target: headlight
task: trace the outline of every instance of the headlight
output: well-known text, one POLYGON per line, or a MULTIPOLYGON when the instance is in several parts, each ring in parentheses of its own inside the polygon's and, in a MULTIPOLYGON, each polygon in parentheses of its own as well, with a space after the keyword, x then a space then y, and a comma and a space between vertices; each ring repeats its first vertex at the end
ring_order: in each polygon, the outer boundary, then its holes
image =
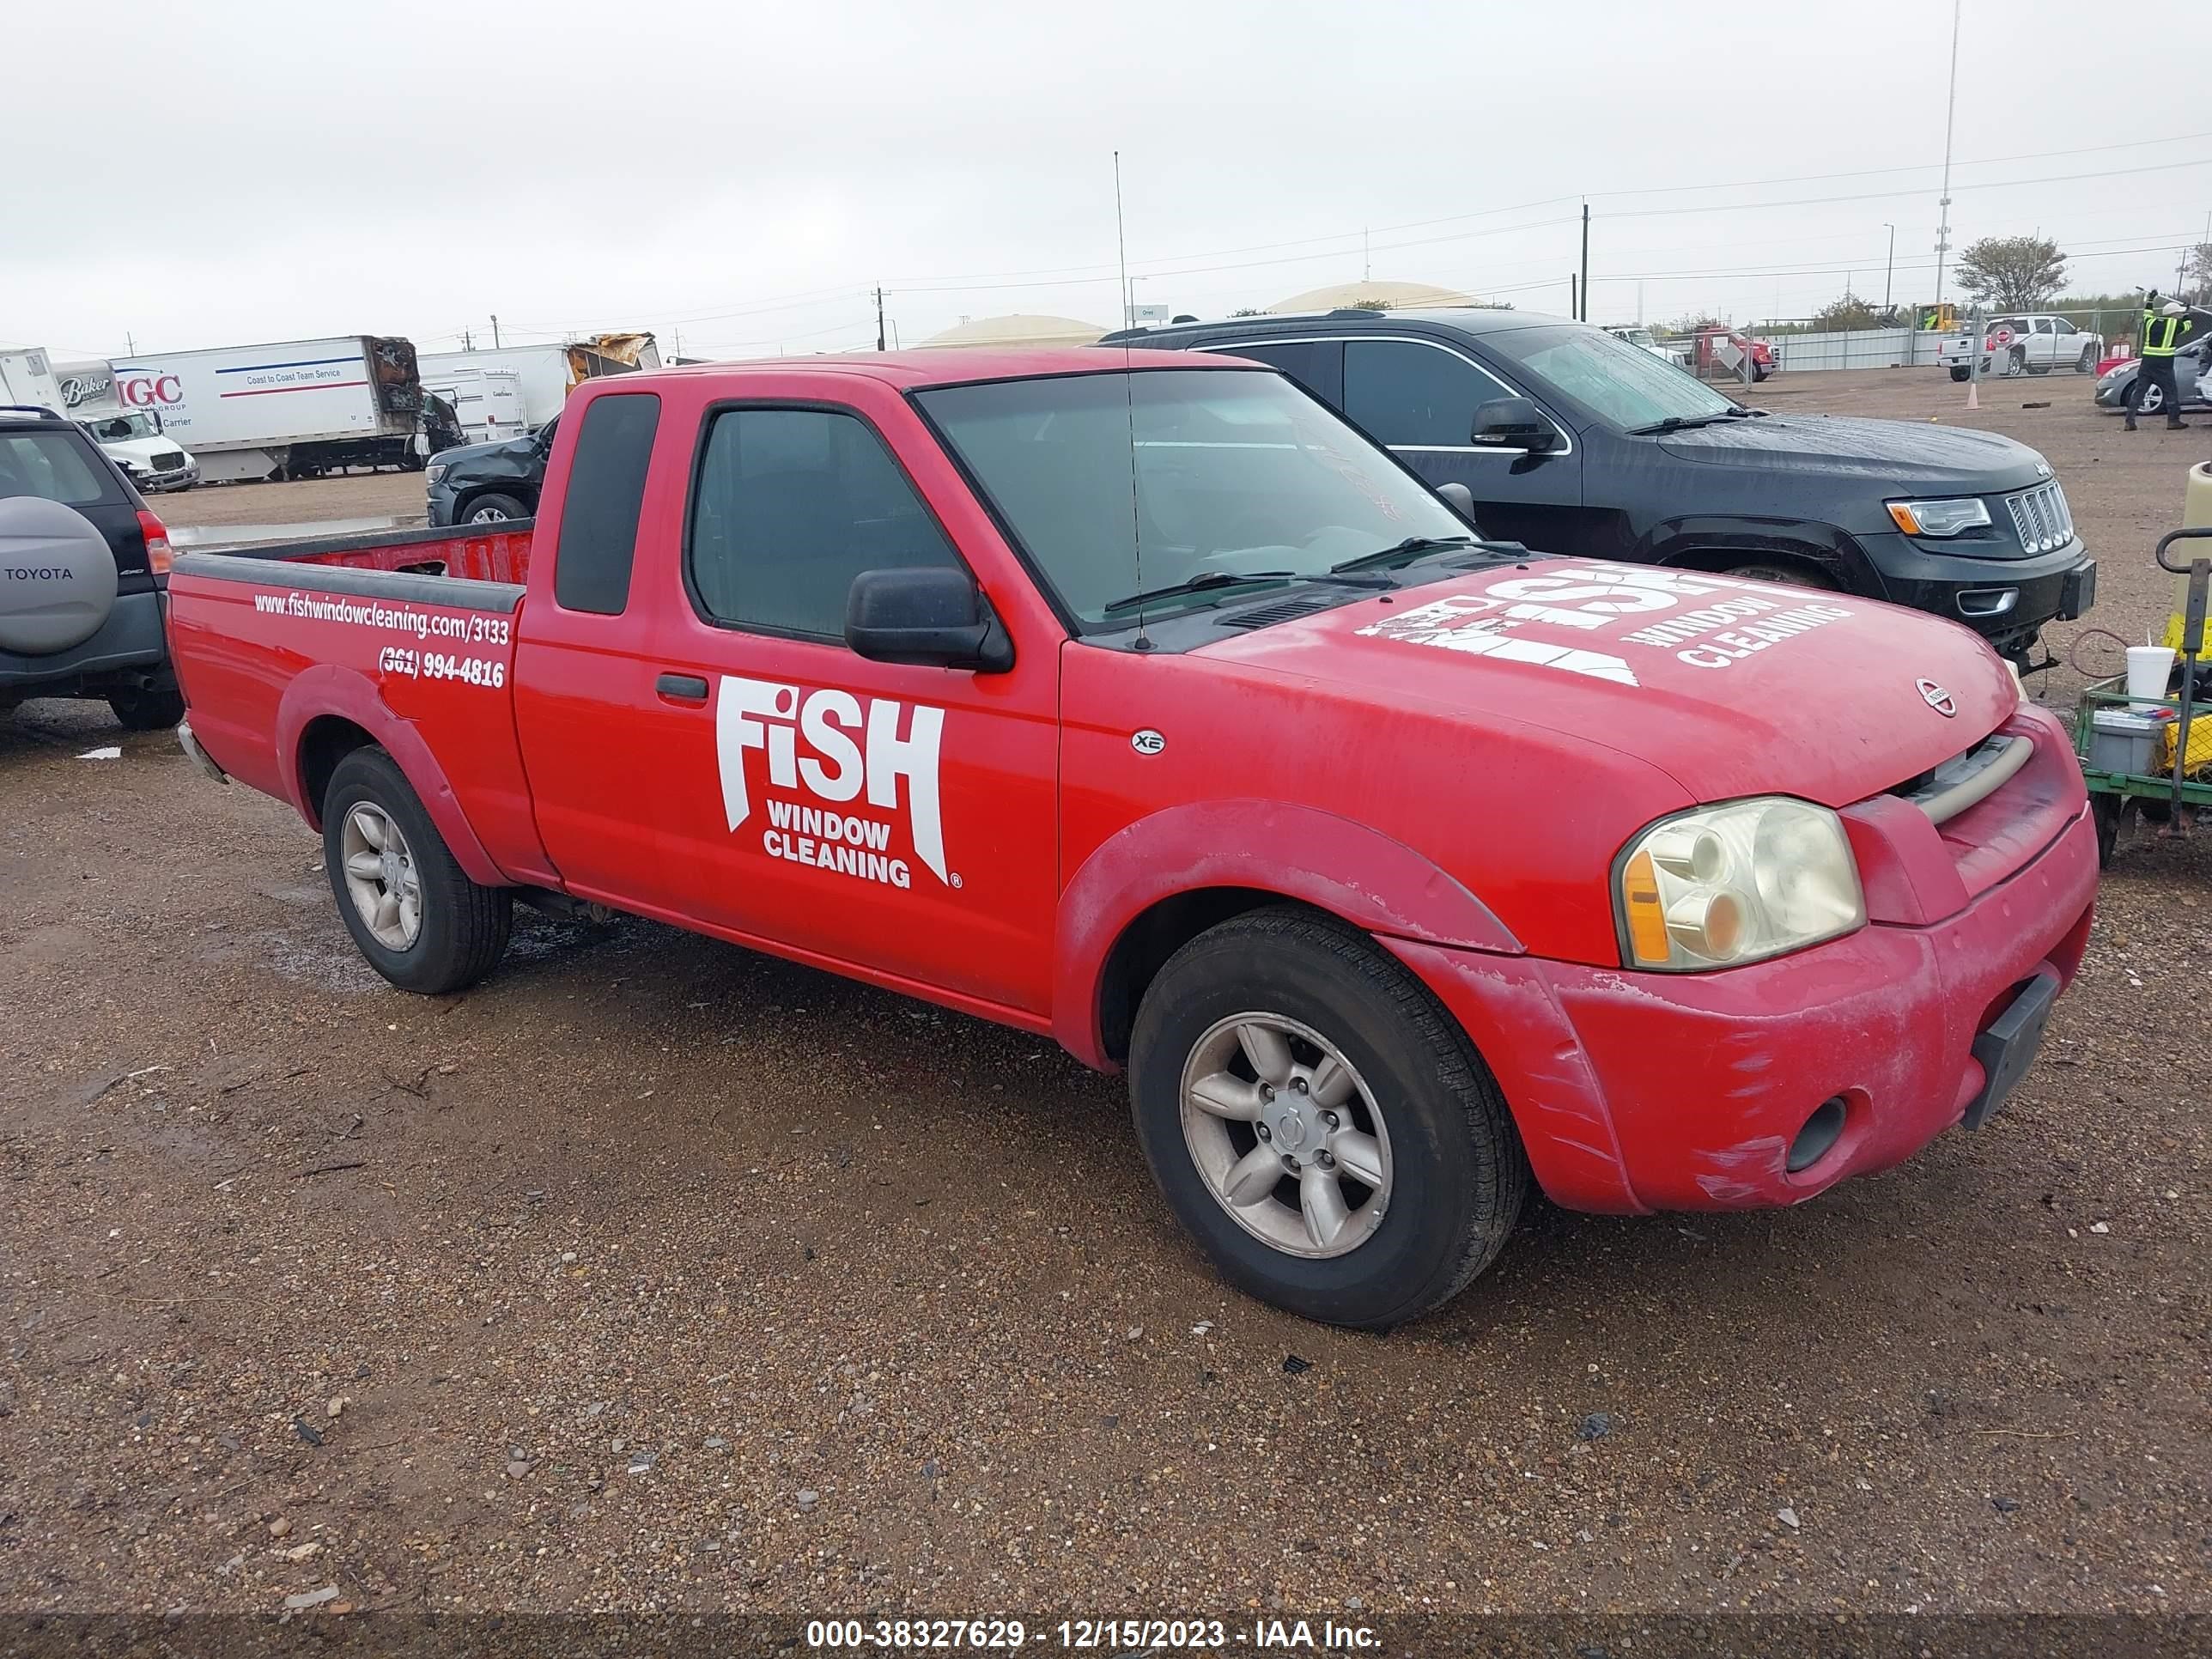
POLYGON ((1841 820, 1827 807, 1771 796, 1693 810, 1656 823, 1629 844, 1619 863, 1615 901, 1625 966, 1662 971, 1703 971, 1771 957, 1851 932, 1865 922, 1863 895, 1841 820))
POLYGON ((1968 529, 1990 526, 1991 520, 1986 504, 1981 499, 1972 497, 1918 501, 1888 502, 1887 510, 1896 525, 1908 535, 1936 538, 1953 537, 1968 529))
POLYGON ((446 474, 447 468, 446 465, 433 463, 426 466, 425 476, 428 484, 437 484, 446 474))

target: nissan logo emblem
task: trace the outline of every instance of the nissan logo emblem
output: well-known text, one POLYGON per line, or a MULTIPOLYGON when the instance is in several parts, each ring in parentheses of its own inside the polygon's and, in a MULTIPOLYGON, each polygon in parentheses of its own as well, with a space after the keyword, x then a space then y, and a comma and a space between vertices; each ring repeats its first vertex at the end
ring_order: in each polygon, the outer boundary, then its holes
POLYGON ((1955 716, 1957 710, 1956 702, 1947 690, 1935 682, 1923 678, 1916 681, 1917 689, 1922 698, 1930 708, 1948 718, 1955 716))

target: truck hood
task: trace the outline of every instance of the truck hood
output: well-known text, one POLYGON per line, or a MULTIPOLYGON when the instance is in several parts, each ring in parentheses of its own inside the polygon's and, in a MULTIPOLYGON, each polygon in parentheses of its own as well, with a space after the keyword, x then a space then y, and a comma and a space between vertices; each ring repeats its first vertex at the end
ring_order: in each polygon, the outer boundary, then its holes
POLYGON ((1935 424, 1806 415, 1785 415, 1752 419, 1731 419, 1667 434, 1659 441, 1668 454, 1684 460, 1757 471, 1863 477, 1911 489, 1980 495, 2025 489, 2051 477, 2047 464, 2032 448, 1996 434, 1935 424))
POLYGON ((1382 712, 1418 702, 1501 730, 1529 724, 1637 757, 1667 773, 1697 802, 1782 793, 1837 807, 1884 792, 1965 750, 1997 727, 2018 705, 2017 686, 2000 658, 1969 630, 1918 612, 1833 593, 1650 567, 1553 560, 1487 568, 1239 634, 1199 652, 1358 695, 1382 712))

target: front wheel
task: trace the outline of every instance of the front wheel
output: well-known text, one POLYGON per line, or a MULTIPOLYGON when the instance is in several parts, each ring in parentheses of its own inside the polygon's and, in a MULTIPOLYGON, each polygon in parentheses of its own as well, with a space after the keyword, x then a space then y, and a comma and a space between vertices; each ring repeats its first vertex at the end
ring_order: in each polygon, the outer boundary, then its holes
POLYGON ((1440 1308, 1492 1261, 1515 1224, 1528 1184, 1528 1169, 1507 1107, 1486 1068, 1415 978, 1370 940, 1327 919, 1284 908, 1249 913, 1209 930, 1176 952, 1146 989, 1133 1032, 1129 1071, 1136 1133, 1161 1192, 1223 1276, 1253 1297, 1305 1317, 1358 1328, 1384 1329, 1440 1308))
POLYGON ((471 524, 489 524, 530 517, 529 512, 520 500, 504 494, 492 493, 475 497, 463 515, 463 521, 471 524))
POLYGON ((335 768, 322 806, 325 870, 343 920, 364 957, 389 981, 402 989, 433 995, 459 990, 483 977, 504 954, 513 919, 510 890, 479 885, 462 871, 397 763, 380 747, 363 747, 348 753, 335 768))
POLYGON ((2099 360, 2096 349, 2093 347, 2084 347, 2075 362, 2075 373, 2086 374, 2093 373, 2099 360))
POLYGON ((1823 574, 1807 567, 1781 562, 1749 562, 1731 567, 1723 574, 1745 580, 1759 581, 1826 591, 1836 591, 1836 584, 1823 574))

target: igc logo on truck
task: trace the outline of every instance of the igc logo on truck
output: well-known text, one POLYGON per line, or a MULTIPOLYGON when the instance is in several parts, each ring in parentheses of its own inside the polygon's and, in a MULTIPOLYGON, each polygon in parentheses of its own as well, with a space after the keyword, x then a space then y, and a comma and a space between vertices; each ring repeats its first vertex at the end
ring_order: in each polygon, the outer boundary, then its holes
POLYGON ((733 833, 753 819, 756 805, 748 779, 748 756, 758 750, 766 757, 762 849, 773 857, 906 890, 912 884, 911 869, 900 842, 911 847, 912 856, 950 887, 960 884, 947 873, 939 808, 939 751, 945 711, 934 707, 859 696, 836 688, 808 689, 726 675, 720 679, 716 713, 717 758, 726 823, 733 833), (902 781, 905 787, 904 835, 896 834, 902 781))
POLYGON ((143 409, 173 405, 181 402, 181 381, 177 375, 140 374, 118 379, 116 385, 118 398, 126 406, 143 409))

